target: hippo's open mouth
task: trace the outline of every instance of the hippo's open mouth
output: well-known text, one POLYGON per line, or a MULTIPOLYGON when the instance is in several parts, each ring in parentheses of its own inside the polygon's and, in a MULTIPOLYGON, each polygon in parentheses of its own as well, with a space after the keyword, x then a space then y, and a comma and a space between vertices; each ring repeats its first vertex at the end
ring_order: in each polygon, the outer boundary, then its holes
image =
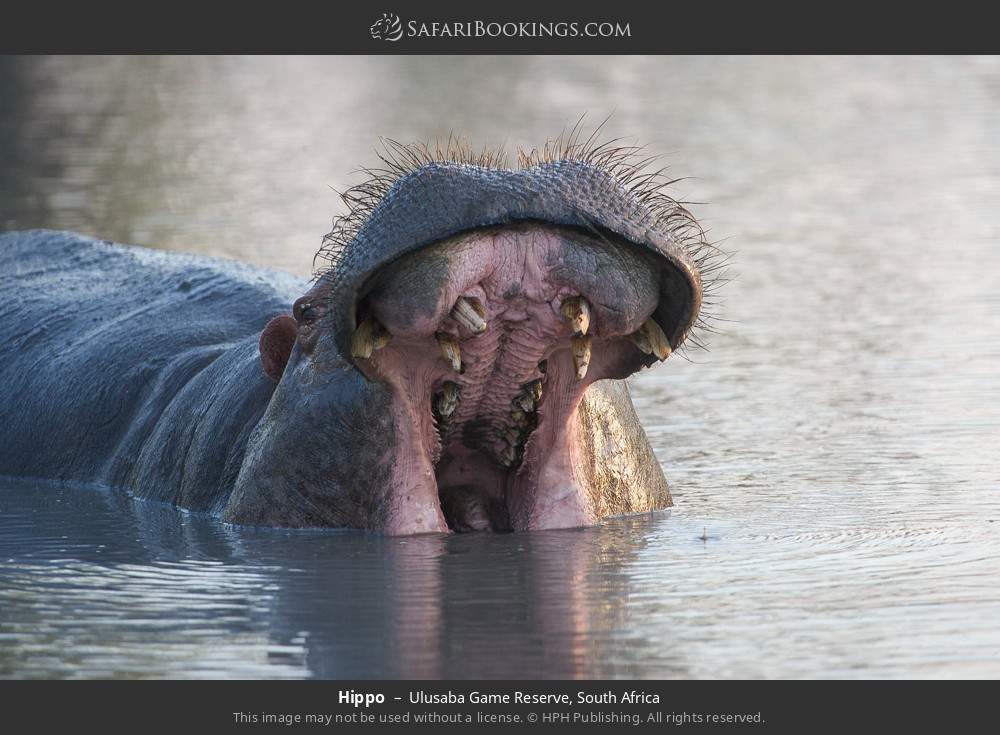
POLYGON ((675 263, 608 232, 527 222, 504 226, 471 230, 408 253, 377 270, 358 294, 351 354, 365 375, 391 386, 396 436, 393 477, 395 505, 387 530, 393 534, 424 530, 502 530, 577 526, 594 522, 587 468, 602 459, 583 456, 594 449, 577 432, 576 414, 585 389, 596 380, 626 377, 645 365, 667 358, 687 330, 693 300, 691 280, 675 263))
POLYGON ((644 172, 628 149, 577 141, 574 136, 522 155, 511 169, 503 155, 450 146, 445 150, 397 146, 363 182, 341 193, 349 211, 336 219, 317 257, 326 262, 309 291, 294 302, 291 315, 275 315, 259 338, 260 364, 276 386, 251 438, 223 517, 230 522, 363 528, 396 535, 430 532, 539 529, 589 525, 604 517, 669 507, 670 496, 663 473, 642 429, 622 379, 676 352, 700 318, 707 247, 703 230, 684 207, 661 190, 671 182, 644 172))

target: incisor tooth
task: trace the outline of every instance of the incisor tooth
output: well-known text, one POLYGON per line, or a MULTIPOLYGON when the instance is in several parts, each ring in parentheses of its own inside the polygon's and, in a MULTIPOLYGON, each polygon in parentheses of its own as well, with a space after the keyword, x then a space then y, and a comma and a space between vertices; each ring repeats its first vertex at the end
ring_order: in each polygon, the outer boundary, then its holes
POLYGON ((574 336, 571 341, 577 380, 582 380, 586 375, 591 357, 592 338, 587 334, 582 336, 574 336))
POLYGON ((562 302, 561 307, 561 313, 570 320, 574 335, 579 336, 586 335, 588 331, 590 322, 590 308, 586 300, 581 297, 571 297, 562 302))
POLYGON ((668 358, 672 352, 669 341, 660 327, 654 319, 650 318, 643 325, 639 331, 644 333, 650 345, 650 352, 662 361, 668 358))
POLYGON ((460 348, 457 340, 449 334, 440 332, 435 334, 443 356, 450 362, 452 367, 455 372, 461 372, 462 365, 460 348))
POLYGON ((391 336, 387 329, 374 318, 368 315, 358 326, 352 338, 351 351, 353 357, 368 359, 376 351, 384 347, 388 342, 391 336))
POLYGON ((502 436, 505 441, 512 446, 516 446, 520 440, 520 432, 516 428, 510 427, 504 431, 502 436))
POLYGON ((485 311, 478 301, 464 297, 459 297, 455 304, 451 313, 452 317, 475 334, 481 334, 487 330, 487 324, 485 320, 485 311))
POLYGON ((436 404, 437 412, 443 417, 449 417, 456 409, 460 399, 460 390, 458 385, 452 382, 445 382, 442 387, 442 392, 438 398, 436 404))

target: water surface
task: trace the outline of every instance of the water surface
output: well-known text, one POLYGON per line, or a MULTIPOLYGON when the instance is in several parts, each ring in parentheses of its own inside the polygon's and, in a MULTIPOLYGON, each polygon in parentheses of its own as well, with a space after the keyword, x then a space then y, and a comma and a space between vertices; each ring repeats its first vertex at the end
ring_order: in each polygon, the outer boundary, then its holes
POLYGON ((591 529, 516 534, 388 539, 358 533, 231 529, 200 516, 98 490, 12 482, 0 483, 0 677, 998 677, 1000 661, 1000 61, 992 59, 596 57, 88 58, 0 58, 0 226, 64 228, 138 244, 238 258, 304 274, 336 208, 335 189, 353 182, 380 134, 405 141, 466 132, 478 143, 533 146, 586 112, 595 121, 614 111, 607 134, 633 136, 665 155, 683 197, 736 258, 735 275, 713 313, 726 320, 707 353, 694 351, 632 381, 637 408, 672 487, 676 506, 670 513, 610 521, 591 529))

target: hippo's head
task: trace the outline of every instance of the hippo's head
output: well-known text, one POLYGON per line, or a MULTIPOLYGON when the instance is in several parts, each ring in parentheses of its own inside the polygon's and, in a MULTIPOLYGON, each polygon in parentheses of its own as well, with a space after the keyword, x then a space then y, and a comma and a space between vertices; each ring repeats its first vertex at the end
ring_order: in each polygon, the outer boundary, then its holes
POLYGON ((511 170, 494 154, 474 156, 452 150, 432 156, 426 148, 390 147, 386 167, 344 195, 350 212, 336 221, 321 254, 329 263, 288 314, 273 318, 261 336, 262 365, 277 385, 267 410, 251 436, 245 461, 224 516, 230 521, 266 525, 356 527, 397 534, 465 529, 521 529, 584 525, 602 514, 595 508, 601 467, 630 462, 636 435, 618 414, 581 419, 585 394, 595 381, 622 379, 667 357, 682 344, 698 318, 704 290, 698 266, 707 247, 697 222, 677 202, 661 193, 662 180, 637 173, 626 150, 571 143, 526 156, 511 170), (618 442, 596 444, 586 433, 594 420, 618 442))

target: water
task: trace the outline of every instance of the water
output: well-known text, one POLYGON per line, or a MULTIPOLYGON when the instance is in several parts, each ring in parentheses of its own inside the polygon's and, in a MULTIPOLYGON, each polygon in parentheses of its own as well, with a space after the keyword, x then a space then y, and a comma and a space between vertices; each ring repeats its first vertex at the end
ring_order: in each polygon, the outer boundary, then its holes
POLYGON ((1000 656, 1000 60, 952 58, 363 58, 54 58, 0 59, 0 226, 65 228, 139 244, 229 256, 304 274, 336 208, 336 196, 381 134, 406 141, 465 131, 478 143, 536 144, 586 112, 595 121, 614 111, 608 134, 634 136, 666 156, 681 195, 736 257, 735 275, 715 313, 727 320, 708 353, 694 352, 633 380, 637 408, 674 491, 673 512, 607 522, 593 529, 518 534, 386 539, 357 533, 230 529, 208 519, 94 489, 0 484, 0 677, 65 677, 999 677, 1000 656))

